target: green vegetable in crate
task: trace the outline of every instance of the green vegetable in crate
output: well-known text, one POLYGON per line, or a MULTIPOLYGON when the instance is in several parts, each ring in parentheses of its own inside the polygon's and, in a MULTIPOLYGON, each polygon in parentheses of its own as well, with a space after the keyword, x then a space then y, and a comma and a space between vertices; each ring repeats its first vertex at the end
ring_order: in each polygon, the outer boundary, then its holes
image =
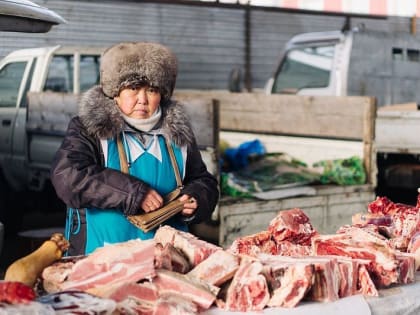
POLYGON ((357 156, 352 156, 352 157, 344 159, 325 160, 314 163, 313 167, 318 167, 323 169, 320 180, 322 184, 327 184, 331 183, 341 185, 358 185, 366 183, 366 173, 363 165, 363 161, 357 156))

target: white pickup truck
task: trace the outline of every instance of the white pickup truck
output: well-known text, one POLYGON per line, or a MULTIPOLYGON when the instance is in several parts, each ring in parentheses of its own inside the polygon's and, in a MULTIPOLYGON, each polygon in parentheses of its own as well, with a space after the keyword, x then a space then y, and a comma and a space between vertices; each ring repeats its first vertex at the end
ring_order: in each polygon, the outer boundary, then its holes
MULTIPOLYGON (((9 225, 18 228, 19 211, 6 211, 14 191, 34 190, 38 191, 43 190, 48 181, 50 165, 53 157, 62 140, 69 120, 76 112, 76 107, 66 106, 66 99, 71 99, 98 82, 99 74, 99 60, 102 49, 98 48, 68 47, 55 46, 14 51, 0 61, 0 188, 2 192, 0 196, 1 221, 6 223, 13 222, 9 225), (55 92, 57 104, 43 111, 39 106, 29 106, 30 93, 39 93, 55 92)), ((14 204, 13 209, 18 209, 19 205, 14 204)), ((13 198, 13 202, 17 202, 18 198, 13 198)))
MULTIPOLYGON (((0 31, 17 32, 43 33, 49 31, 53 25, 61 24, 66 22, 61 16, 50 10, 44 7, 42 7, 30 1, 24 0, 13 0, 15 1, 2 0, 0 3, 0 31)), ((4 214, 6 210, 5 205, 2 198, 8 194, 4 181, 0 177, 0 188, 1 192, 0 197, 0 254, 3 246, 4 228, 3 223, 4 214)), ((0 148, 3 144, 3 129, 0 129, 0 148)), ((0 105, 0 119, 2 119, 2 105, 0 105)), ((2 93, 0 90, 0 98, 2 98, 2 93)))

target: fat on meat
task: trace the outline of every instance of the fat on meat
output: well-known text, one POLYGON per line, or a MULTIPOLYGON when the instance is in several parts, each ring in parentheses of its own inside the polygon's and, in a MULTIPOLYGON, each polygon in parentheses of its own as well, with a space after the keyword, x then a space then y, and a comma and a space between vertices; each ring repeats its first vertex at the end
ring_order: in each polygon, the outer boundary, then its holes
POLYGON ((277 243, 285 240, 295 244, 306 245, 310 245, 312 237, 318 233, 313 227, 310 221, 308 216, 299 208, 292 208, 294 209, 284 210, 280 211, 276 217, 269 222, 268 230, 277 243))
POLYGON ((249 311, 262 311, 269 301, 270 295, 266 279, 262 272, 263 272, 263 266, 260 262, 247 259, 242 259, 239 269, 237 270, 227 291, 225 309, 231 311, 240 311, 244 312, 249 311))
POLYGON ((162 269, 156 271, 156 276, 152 280, 153 283, 158 289, 160 296, 172 295, 179 296, 198 305, 200 309, 208 309, 213 304, 220 289, 219 288, 199 279, 178 273, 162 269))
POLYGON ((367 267, 376 286, 379 287, 385 287, 398 282, 399 273, 398 272, 398 262, 395 254, 395 250, 389 246, 386 242, 373 241, 368 238, 363 239, 363 236, 369 237, 367 233, 358 235, 343 233, 344 234, 318 235, 312 239, 312 247, 314 255, 328 255, 345 256, 357 259, 365 259, 371 261, 367 267))
POLYGON ((239 267, 240 259, 238 256, 231 253, 227 251, 221 249, 216 251, 190 271, 188 275, 192 277, 198 278, 216 286, 220 286, 227 281, 231 279, 239 267))
POLYGON ((273 254, 277 254, 278 249, 275 241, 272 236, 272 233, 268 231, 263 231, 251 235, 240 237, 234 240, 229 249, 232 253, 237 254, 242 254, 252 256, 254 257, 261 253, 273 254))
POLYGON ((150 278, 155 275, 154 262, 155 242, 152 240, 140 241, 142 240, 133 240, 125 242, 105 246, 96 250, 85 258, 76 262, 67 280, 62 285, 62 290, 80 290, 84 291, 91 290, 96 290, 102 286, 115 285, 119 283, 130 282, 135 282, 144 279, 150 278))
POLYGON ((171 226, 166 225, 162 226, 156 231, 154 239, 157 243, 160 243, 164 246, 169 243, 179 250, 185 255, 189 262, 191 267, 195 267, 197 265, 211 254, 222 248, 213 244, 200 239, 190 233, 181 231, 171 227, 171 226))
POLYGON ((263 264, 263 271, 270 289, 270 299, 267 306, 278 307, 284 307, 288 308, 295 307, 304 297, 313 285, 314 277, 314 265, 309 261, 304 261, 301 259, 285 259, 281 256, 262 254, 258 256, 259 261, 263 264))

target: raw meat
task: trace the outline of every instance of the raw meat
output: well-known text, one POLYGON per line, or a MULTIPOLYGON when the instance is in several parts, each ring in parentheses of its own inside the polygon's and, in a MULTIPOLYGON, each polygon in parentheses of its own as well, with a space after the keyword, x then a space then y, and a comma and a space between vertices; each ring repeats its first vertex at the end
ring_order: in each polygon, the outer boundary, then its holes
POLYGON ((271 221, 268 227, 268 231, 270 232, 276 243, 286 240, 291 242, 291 243, 303 245, 310 245, 312 236, 317 234, 305 213, 299 208, 295 208, 293 209, 280 211, 276 217, 271 221))
POLYGON ((261 253, 273 254, 277 254, 277 245, 272 236, 271 232, 267 231, 263 231, 258 233, 238 238, 234 241, 230 247, 230 251, 235 254, 243 254, 252 256, 256 256, 261 253))
POLYGON ((108 286, 120 283, 131 282, 136 282, 140 280, 155 276, 154 261, 155 242, 151 240, 144 241, 138 240, 133 240, 125 242, 106 246, 98 249, 84 259, 77 261, 67 279, 62 285, 62 290, 80 290, 85 291, 91 289, 96 289, 102 286, 108 286))
POLYGON ((249 311, 260 311, 266 306, 270 298, 267 282, 262 272, 263 270, 263 266, 260 262, 251 260, 243 259, 238 270, 235 275, 228 289, 225 306, 226 310, 235 311, 240 311, 244 312, 249 311))
POLYGON ((202 280, 162 269, 156 271, 156 276, 152 280, 153 284, 155 284, 158 289, 160 296, 173 295, 181 296, 185 299, 193 302, 202 309, 207 309, 212 305, 216 298, 219 288, 211 285, 202 280))
POLYGON ((215 245, 205 241, 199 239, 195 236, 193 234, 177 230, 169 226, 161 226, 156 232, 154 239, 157 243, 164 245, 168 243, 172 245, 183 253, 187 258, 191 266, 194 267, 209 256, 211 254, 217 250, 221 249, 221 247, 215 245))
POLYGON ((227 251, 223 250, 218 250, 212 254, 206 259, 199 264, 188 273, 189 276, 198 278, 203 280, 215 286, 219 286, 231 279, 239 267, 239 263, 240 261, 239 257, 227 251))
POLYGON ((298 259, 292 260, 285 260, 282 256, 268 255, 265 254, 257 256, 263 265, 263 272, 267 280, 271 293, 271 297, 268 303, 269 306, 278 307, 284 307, 288 308, 295 307, 303 298, 312 286, 314 278, 314 265, 308 261, 306 262, 298 259))

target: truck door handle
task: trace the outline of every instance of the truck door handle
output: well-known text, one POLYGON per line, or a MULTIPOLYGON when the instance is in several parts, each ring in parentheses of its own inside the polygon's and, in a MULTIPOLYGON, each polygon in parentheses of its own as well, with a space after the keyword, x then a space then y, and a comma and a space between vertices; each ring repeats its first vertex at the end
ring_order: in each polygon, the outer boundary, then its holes
POLYGON ((2 120, 2 126, 10 126, 11 124, 11 120, 9 119, 4 119, 6 120, 2 120))

